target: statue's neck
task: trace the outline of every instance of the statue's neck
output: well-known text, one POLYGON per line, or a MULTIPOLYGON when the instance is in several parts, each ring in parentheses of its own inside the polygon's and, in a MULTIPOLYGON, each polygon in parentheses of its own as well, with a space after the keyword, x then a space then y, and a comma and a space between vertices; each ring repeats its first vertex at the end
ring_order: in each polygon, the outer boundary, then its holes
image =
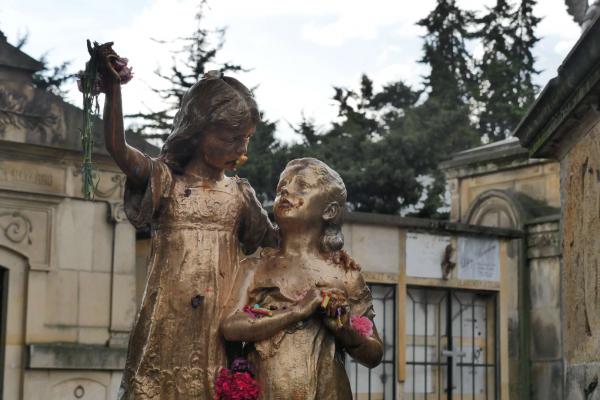
POLYGON ((199 156, 198 156, 191 159, 185 167, 185 175, 192 177, 195 177, 203 179, 210 179, 216 181, 221 181, 224 177, 224 171, 221 169, 215 168, 209 165, 199 156))
POLYGON ((308 228, 298 232, 289 232, 281 231, 281 252, 283 256, 292 257, 299 257, 303 258, 307 256, 320 256, 320 238, 321 234, 320 229, 312 229, 308 228))

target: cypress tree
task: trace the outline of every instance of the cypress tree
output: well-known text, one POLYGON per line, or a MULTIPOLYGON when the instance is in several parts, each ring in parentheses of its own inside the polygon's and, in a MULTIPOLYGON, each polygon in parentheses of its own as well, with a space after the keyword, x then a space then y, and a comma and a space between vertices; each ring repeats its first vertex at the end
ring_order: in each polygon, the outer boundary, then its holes
POLYGON ((457 7, 455 0, 438 0, 436 8, 425 18, 416 23, 426 28, 427 32, 424 37, 423 56, 420 62, 429 65, 430 69, 429 75, 425 77, 424 85, 430 89, 430 96, 452 104, 467 104, 472 95, 474 79, 472 71, 471 55, 466 48, 466 43, 472 36, 468 29, 474 19, 473 12, 464 11, 457 7))
POLYGON ((531 80, 533 75, 538 72, 534 69, 534 58, 531 52, 533 46, 538 40, 534 32, 535 26, 540 21, 532 13, 533 2, 529 0, 522 1, 520 7, 513 7, 505 0, 497 0, 496 5, 479 21, 482 27, 478 34, 482 41, 484 53, 479 65, 478 119, 478 132, 485 141, 496 141, 508 137, 521 119, 529 104, 533 101, 536 89, 531 80))
POLYGON ((518 102, 522 110, 522 115, 526 111, 529 105, 534 101, 538 88, 532 81, 533 76, 539 73, 535 68, 535 58, 532 52, 534 46, 539 40, 535 33, 535 30, 541 19, 533 14, 533 9, 538 0, 521 0, 519 7, 513 12, 511 24, 514 31, 514 41, 512 44, 512 51, 513 63, 516 77, 516 91, 519 95, 518 102))

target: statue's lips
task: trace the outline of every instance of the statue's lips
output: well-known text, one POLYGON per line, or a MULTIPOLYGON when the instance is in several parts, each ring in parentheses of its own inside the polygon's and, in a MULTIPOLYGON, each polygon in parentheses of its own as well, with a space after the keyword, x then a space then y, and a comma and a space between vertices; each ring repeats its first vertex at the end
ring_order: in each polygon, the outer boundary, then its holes
POLYGON ((301 198, 297 201, 293 201, 286 198, 282 198, 278 201, 277 208, 279 209, 288 210, 293 208, 297 208, 303 205, 304 201, 301 198))

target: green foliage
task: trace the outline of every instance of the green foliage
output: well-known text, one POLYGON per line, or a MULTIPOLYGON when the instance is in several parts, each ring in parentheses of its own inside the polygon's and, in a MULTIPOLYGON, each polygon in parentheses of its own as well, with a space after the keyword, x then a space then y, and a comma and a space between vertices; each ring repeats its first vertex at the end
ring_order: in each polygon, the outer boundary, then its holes
POLYGON ((416 23, 425 28, 427 32, 424 37, 423 55, 421 62, 430 66, 431 70, 424 83, 430 90, 430 96, 454 103, 466 104, 471 97, 473 84, 475 79, 471 62, 472 57, 466 47, 466 41, 473 36, 468 30, 474 20, 474 16, 472 12, 462 10, 457 7, 455 0, 438 0, 436 8, 425 18, 416 23))
POLYGON ((32 77, 34 86, 40 89, 45 90, 63 98, 66 96, 68 90, 65 87, 65 85, 71 83, 77 75, 69 72, 71 64, 70 62, 64 62, 58 65, 50 67, 45 55, 39 60, 44 66, 41 71, 36 72, 32 77))
POLYGON ((534 67, 534 58, 530 50, 538 40, 533 29, 541 21, 532 14, 532 8, 535 2, 530 0, 523 0, 519 7, 514 7, 505 0, 497 0, 496 5, 488 10, 487 14, 478 21, 481 25, 478 35, 481 39, 484 49, 484 54, 479 65, 479 89, 477 100, 480 106, 478 112, 478 129, 481 136, 488 141, 500 140, 509 136, 533 101, 537 89, 532 82, 533 75, 537 73, 534 67))
MULTIPOLYGON (((75 79, 76 74, 69 72, 72 63, 66 61, 58 65, 50 66, 47 58, 47 54, 43 54, 39 60, 43 67, 41 70, 33 74, 32 79, 33 85, 39 89, 47 91, 63 98, 66 96, 67 92, 65 85, 70 83, 75 79)), ((28 32, 18 37, 14 46, 21 51, 25 47, 29 40, 29 34, 28 32)))
MULTIPOLYGON (((444 204, 445 186, 444 177, 436 165, 453 153, 479 144, 484 140, 502 139, 514 128, 525 108, 532 100, 536 89, 531 80, 534 74, 532 48, 537 40, 533 31, 539 20, 532 15, 533 0, 522 0, 518 7, 511 7, 507 0, 497 0, 497 5, 481 18, 458 8, 455 0, 438 0, 435 9, 417 24, 425 28, 422 63, 429 65, 429 72, 424 76, 422 89, 415 89, 401 81, 390 82, 379 88, 364 74, 356 89, 334 87, 333 99, 337 108, 337 118, 329 127, 318 129, 312 120, 303 116, 302 121, 293 128, 300 139, 300 143, 284 144, 276 139, 276 122, 263 120, 249 144, 249 162, 237 171, 240 176, 248 178, 263 203, 272 202, 279 174, 290 159, 307 156, 319 158, 339 172, 347 185, 349 206, 352 210, 394 214, 407 212, 415 216, 440 218, 446 215, 440 211, 444 204), (483 43, 485 54, 481 60, 474 60, 469 44, 476 39, 483 43)), ((223 41, 222 30, 218 46, 211 47, 205 30, 199 28, 193 36, 197 47, 188 47, 179 55, 189 55, 187 63, 175 63, 170 75, 161 76, 174 84, 172 89, 160 92, 165 100, 171 101, 171 107, 161 111, 157 118, 149 115, 146 131, 168 132, 173 114, 183 93, 203 74, 205 62, 212 62, 223 41), (184 66, 188 74, 180 73, 184 66)), ((226 66, 238 70, 239 66, 226 66)))

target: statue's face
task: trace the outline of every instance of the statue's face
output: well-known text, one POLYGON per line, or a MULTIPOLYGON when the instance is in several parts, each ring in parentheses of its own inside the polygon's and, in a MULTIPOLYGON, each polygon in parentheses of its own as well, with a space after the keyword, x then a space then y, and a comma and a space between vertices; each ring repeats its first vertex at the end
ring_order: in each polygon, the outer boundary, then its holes
POLYGON ((238 160, 247 153, 247 147, 250 139, 254 132, 255 128, 253 128, 236 131, 206 131, 202 137, 200 148, 202 158, 206 164, 216 169, 225 170, 235 170, 238 160))
POLYGON ((300 220, 306 223, 319 223, 324 209, 326 196, 321 187, 318 176, 314 168, 299 166, 293 166, 285 169, 281 174, 274 203, 274 213, 277 221, 282 222, 285 220, 300 220))

